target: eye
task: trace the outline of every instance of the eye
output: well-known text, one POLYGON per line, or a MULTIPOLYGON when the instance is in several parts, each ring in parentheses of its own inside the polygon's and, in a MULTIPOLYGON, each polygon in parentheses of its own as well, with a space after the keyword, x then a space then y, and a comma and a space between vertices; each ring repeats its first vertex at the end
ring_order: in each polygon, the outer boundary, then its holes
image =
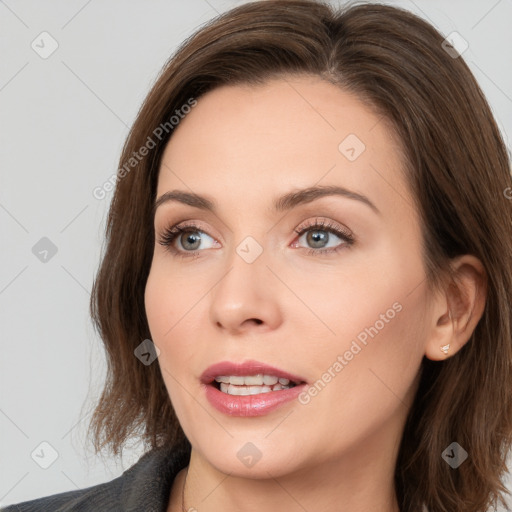
MULTIPOLYGON (((298 242, 300 242, 302 238, 306 244, 309 254, 317 254, 334 253, 346 246, 351 246, 354 242, 354 238, 352 232, 346 228, 332 222, 326 221, 322 219, 316 219, 316 220, 294 231, 299 235, 298 242)), ((296 242, 292 247, 301 247, 296 242)))
MULTIPOLYGON (((352 245, 355 240, 351 231, 333 222, 318 218, 294 231, 299 235, 298 242, 293 243, 292 247, 307 249, 309 254, 317 255, 319 254, 334 253, 345 247, 352 245), (310 247, 304 247, 298 243, 302 241, 310 247)), ((158 239, 158 243, 177 256, 186 257, 198 257, 203 249, 210 249, 218 246, 218 242, 194 223, 189 223, 185 225, 177 225, 167 228, 158 239)))
POLYGON ((208 249, 214 247, 217 242, 210 236, 200 229, 197 225, 190 223, 191 224, 174 226, 166 229, 159 238, 158 243, 166 248, 175 254, 186 257, 197 256, 199 251, 203 249, 208 249), (178 248, 174 247, 178 243, 178 248), (206 242, 207 246, 203 247, 206 242), (202 248, 199 247, 203 244, 202 248))

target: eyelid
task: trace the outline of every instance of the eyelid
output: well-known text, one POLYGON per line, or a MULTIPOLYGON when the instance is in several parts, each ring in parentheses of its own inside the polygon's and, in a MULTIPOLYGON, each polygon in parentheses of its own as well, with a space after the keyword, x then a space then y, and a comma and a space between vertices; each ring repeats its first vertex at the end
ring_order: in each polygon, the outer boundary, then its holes
POLYGON ((187 251, 179 250, 173 247, 173 244, 180 235, 185 232, 199 232, 203 233, 217 243, 217 237, 209 234, 208 230, 204 228, 201 224, 196 221, 182 221, 177 223, 172 223, 160 230, 157 240, 158 243, 170 251, 182 255, 186 255, 187 252, 191 255, 201 252, 203 252, 198 250, 194 251, 187 251))
POLYGON ((176 231, 183 230, 192 231, 196 230, 204 233, 210 237, 223 243, 223 237, 217 234, 215 230, 209 226, 204 225, 201 220, 182 220, 184 221, 172 222, 167 223, 159 230, 155 229, 155 233, 160 232, 162 235, 170 231, 176 231), (216 234, 212 234, 213 231, 216 234))
MULTIPOLYGON (((298 235, 292 243, 292 247, 303 249, 307 251, 311 254, 322 255, 335 253, 346 246, 350 246, 356 241, 353 232, 346 226, 328 218, 316 217, 317 218, 307 220, 293 230, 298 235), (298 245, 298 240, 307 231, 324 231, 333 234, 341 240, 341 243, 334 247, 316 248, 303 247, 298 245)), ((174 247, 175 242, 181 234, 188 232, 199 232, 203 233, 217 243, 217 237, 210 235, 208 231, 195 221, 181 221, 164 229, 159 236, 158 243, 163 246, 169 251, 176 255, 186 257, 199 257, 201 252, 205 249, 198 249, 191 251, 185 251, 174 247)))
POLYGON ((301 224, 294 230, 297 234, 301 235, 305 231, 311 228, 316 227, 326 231, 337 231, 339 232, 348 238, 353 239, 355 235, 348 227, 344 225, 330 219, 323 217, 318 216, 313 219, 308 219, 305 223, 301 224))

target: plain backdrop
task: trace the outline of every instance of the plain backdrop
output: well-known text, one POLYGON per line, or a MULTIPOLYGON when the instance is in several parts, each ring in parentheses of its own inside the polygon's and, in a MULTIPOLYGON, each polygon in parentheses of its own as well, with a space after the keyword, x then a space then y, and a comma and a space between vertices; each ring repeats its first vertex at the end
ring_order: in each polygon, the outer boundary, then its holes
MULTIPOLYGON (((91 192, 115 173, 122 145, 141 103, 163 64, 185 38, 207 21, 241 2, 230 0, 145 1, 51 0, 46 2, 5 0, 0 2, 0 173, 0 215, 1 235, 0 298, 1 351, 0 364, 0 501, 3 505, 88 486, 113 479, 139 459, 141 446, 130 447, 121 462, 96 457, 84 438, 89 417, 85 413, 97 399, 105 374, 105 361, 101 341, 94 332, 87 312, 91 286, 101 251, 105 221, 112 193, 98 201, 91 192)), ((406 8, 428 20, 446 36, 456 30, 470 45, 463 55, 486 94, 509 148, 512 131, 512 0, 467 1, 405 0, 387 3, 406 8)))

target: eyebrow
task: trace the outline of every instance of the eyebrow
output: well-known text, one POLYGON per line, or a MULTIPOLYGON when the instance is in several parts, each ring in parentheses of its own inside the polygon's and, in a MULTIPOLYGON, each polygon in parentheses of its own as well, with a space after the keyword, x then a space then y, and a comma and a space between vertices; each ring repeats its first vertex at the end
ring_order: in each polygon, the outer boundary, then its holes
MULTIPOLYGON (((331 196, 341 196, 349 199, 358 201, 370 207, 375 213, 380 214, 380 211, 370 199, 364 195, 339 186, 314 186, 296 191, 289 192, 278 198, 274 201, 273 206, 274 211, 279 212, 283 212, 291 209, 299 205, 309 203, 322 197, 331 196)), ((157 199, 154 205, 153 212, 161 205, 168 202, 174 201, 194 207, 216 213, 215 203, 211 200, 205 197, 195 193, 177 190, 173 190, 165 193, 157 199)))

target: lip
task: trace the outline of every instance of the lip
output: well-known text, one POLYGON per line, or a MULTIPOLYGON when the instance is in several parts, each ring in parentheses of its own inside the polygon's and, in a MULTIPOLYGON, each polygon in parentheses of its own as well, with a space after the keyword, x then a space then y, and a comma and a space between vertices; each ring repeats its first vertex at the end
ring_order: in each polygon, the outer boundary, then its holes
POLYGON ((200 378, 202 383, 209 384, 218 376, 232 376, 264 374, 269 375, 273 375, 282 378, 286 378, 297 383, 302 383, 306 380, 299 376, 291 374, 285 371, 258 361, 251 360, 240 363, 235 363, 227 361, 220 362, 210 366, 203 373, 200 378))
POLYGON ((226 361, 215 364, 207 368, 200 377, 206 396, 211 405, 224 414, 231 416, 261 416, 271 412, 296 398, 303 390, 307 384, 303 378, 280 369, 257 361, 248 361, 241 363, 236 363, 226 361), (288 389, 252 395, 236 396, 222 392, 212 385, 215 377, 226 375, 255 375, 257 374, 272 375, 298 383, 296 386, 288 389))

